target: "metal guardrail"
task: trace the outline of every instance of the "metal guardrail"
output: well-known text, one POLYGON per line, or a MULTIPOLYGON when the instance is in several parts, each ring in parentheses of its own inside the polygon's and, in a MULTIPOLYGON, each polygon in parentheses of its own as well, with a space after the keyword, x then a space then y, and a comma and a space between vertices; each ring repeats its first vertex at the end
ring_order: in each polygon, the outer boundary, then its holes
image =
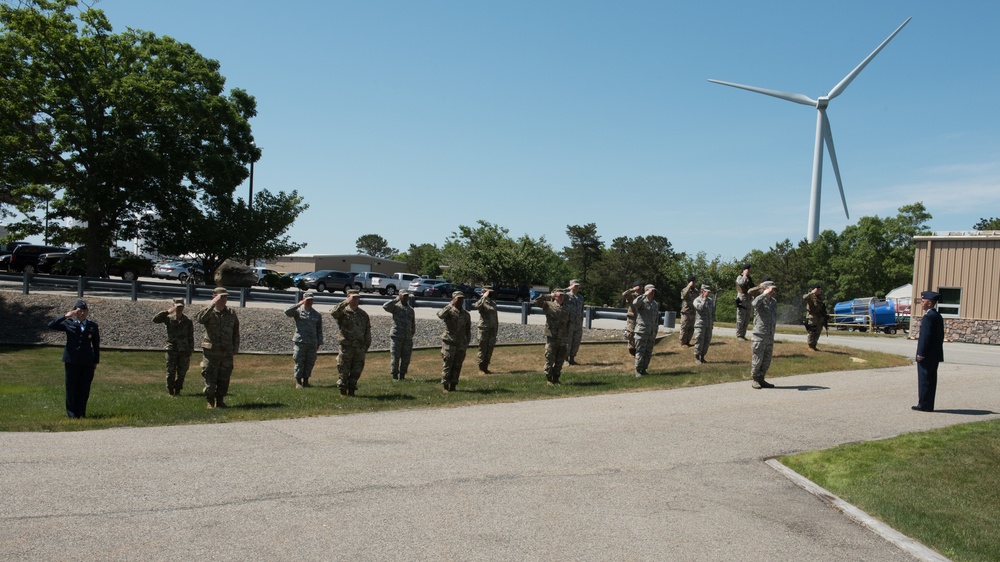
MULTIPOLYGON (((20 284, 23 294, 27 295, 33 289, 73 290, 81 300, 88 293, 111 293, 128 294, 131 301, 137 301, 140 295, 147 297, 184 298, 188 306, 195 300, 211 300, 214 286, 136 280, 130 281, 118 281, 97 278, 0 272, 0 282, 20 284)), ((227 287, 232 299, 237 295, 240 308, 245 308, 248 302, 267 302, 291 305, 302 299, 302 290, 280 291, 251 287, 227 287)), ((584 326, 590 330, 593 320, 600 319, 626 320, 626 310, 622 309, 586 306, 584 312, 584 326)), ((497 301, 497 311, 521 314, 521 324, 526 324, 530 314, 543 314, 542 309, 529 303, 516 303, 497 301)), ((451 299, 413 296, 410 301, 413 307, 444 308, 451 299)), ((346 296, 321 293, 315 293, 316 304, 335 305, 343 301, 346 296)), ((366 294, 362 294, 361 304, 381 306, 395 297, 366 294)), ((673 311, 660 312, 662 326, 674 328, 676 315, 673 311)), ((472 299, 465 299, 465 310, 474 310, 472 299)))

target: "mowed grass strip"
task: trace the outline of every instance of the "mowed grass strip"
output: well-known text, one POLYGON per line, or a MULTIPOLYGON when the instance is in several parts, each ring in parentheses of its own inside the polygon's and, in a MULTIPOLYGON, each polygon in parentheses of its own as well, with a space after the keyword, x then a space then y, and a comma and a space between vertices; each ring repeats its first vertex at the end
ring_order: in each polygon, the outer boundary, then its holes
MULTIPOLYGON (((320 355, 311 380, 313 388, 295 390, 290 355, 237 355, 226 409, 206 410, 198 354, 194 354, 181 397, 171 398, 165 390, 164 353, 104 350, 94 381, 86 420, 68 420, 64 407, 64 370, 61 361, 62 348, 0 346, 0 431, 65 431, 133 426, 154 426, 305 417, 419 408, 433 408, 672 388, 749 380, 750 343, 730 338, 718 338, 712 345, 705 365, 695 364, 692 349, 679 347, 676 337, 668 337, 657 343, 647 377, 635 378, 632 359, 623 343, 584 344, 577 358, 581 365, 564 367, 560 386, 547 386, 543 375, 544 345, 501 346, 495 349, 490 376, 478 373, 475 348, 469 348, 457 392, 443 394, 440 383, 442 362, 439 349, 415 350, 406 381, 391 381, 388 351, 369 352, 356 398, 342 398, 336 388, 336 355, 320 355)), ((832 348, 812 353, 804 343, 777 342, 769 378, 808 373, 908 365, 906 358, 875 352, 832 348)))
POLYGON ((840 446, 827 450, 804 453, 780 458, 785 465, 908 536, 912 537, 955 561, 995 561, 1000 559, 1000 456, 1000 419, 904 435, 892 439, 840 446))

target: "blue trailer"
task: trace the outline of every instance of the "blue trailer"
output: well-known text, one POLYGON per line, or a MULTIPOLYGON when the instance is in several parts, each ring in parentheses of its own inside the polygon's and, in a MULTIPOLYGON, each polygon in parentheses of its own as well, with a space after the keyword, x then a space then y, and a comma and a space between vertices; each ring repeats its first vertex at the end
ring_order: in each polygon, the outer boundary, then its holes
POLYGON ((903 324, 897 317, 896 306, 892 299, 882 299, 875 297, 865 297, 842 302, 835 304, 832 326, 841 330, 883 332, 889 334, 894 334, 901 329, 905 331, 908 327, 903 324))

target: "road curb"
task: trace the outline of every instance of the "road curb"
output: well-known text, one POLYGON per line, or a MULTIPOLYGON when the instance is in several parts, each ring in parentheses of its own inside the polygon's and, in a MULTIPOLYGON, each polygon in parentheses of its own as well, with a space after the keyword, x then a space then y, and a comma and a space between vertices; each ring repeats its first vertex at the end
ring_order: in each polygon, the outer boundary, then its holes
POLYGON ((930 562, 950 562, 950 559, 945 557, 914 539, 899 532, 853 505, 847 502, 789 468, 776 459, 772 458, 764 462, 769 466, 823 502, 844 514, 849 518, 874 532, 889 542, 920 560, 930 562))

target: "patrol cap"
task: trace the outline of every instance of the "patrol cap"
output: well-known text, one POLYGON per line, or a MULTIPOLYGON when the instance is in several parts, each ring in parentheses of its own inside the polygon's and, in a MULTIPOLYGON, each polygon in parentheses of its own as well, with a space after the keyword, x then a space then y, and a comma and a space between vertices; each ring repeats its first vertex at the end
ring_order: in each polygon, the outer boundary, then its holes
POLYGON ((88 303, 84 300, 78 300, 75 304, 74 308, 84 310, 88 310, 88 303))
POLYGON ((763 281, 760 285, 760 288, 765 289, 770 287, 771 288, 777 288, 774 282, 770 280, 765 280, 767 281, 763 281))
POLYGON ((702 285, 701 286, 701 291, 711 292, 711 288, 709 285, 705 284, 704 284, 702 285))
POLYGON ((348 297, 352 297, 356 296, 360 297, 360 293, 358 290, 354 289, 350 289, 346 293, 348 297))
POLYGON ((172 301, 175 306, 181 306, 181 307, 185 306, 185 303, 184 298, 173 298, 172 301))
POLYGON ((643 291, 656 290, 655 286, 652 284, 646 284, 643 291))
POLYGON ((400 297, 405 296, 409 296, 413 294, 408 290, 401 290, 397 293, 400 297))
POLYGON ((920 293, 921 299, 930 300, 935 302, 940 299, 940 293, 933 291, 924 291, 920 293))
POLYGON ((225 287, 215 287, 213 290, 213 295, 218 296, 227 296, 228 298, 229 293, 225 287))
POLYGON ((563 290, 559 289, 556 289, 551 292, 552 296, 563 295, 565 294, 563 290))
POLYGON ((315 293, 311 291, 308 291, 303 294, 303 299, 310 300, 314 300, 315 294, 315 293))
POLYGON ((580 282, 576 279, 572 279, 571 281, 570 279, 569 285, 570 287, 575 286, 580 286, 580 282))
POLYGON ((465 298, 465 294, 463 292, 459 291, 454 291, 452 294, 452 298, 465 298))

